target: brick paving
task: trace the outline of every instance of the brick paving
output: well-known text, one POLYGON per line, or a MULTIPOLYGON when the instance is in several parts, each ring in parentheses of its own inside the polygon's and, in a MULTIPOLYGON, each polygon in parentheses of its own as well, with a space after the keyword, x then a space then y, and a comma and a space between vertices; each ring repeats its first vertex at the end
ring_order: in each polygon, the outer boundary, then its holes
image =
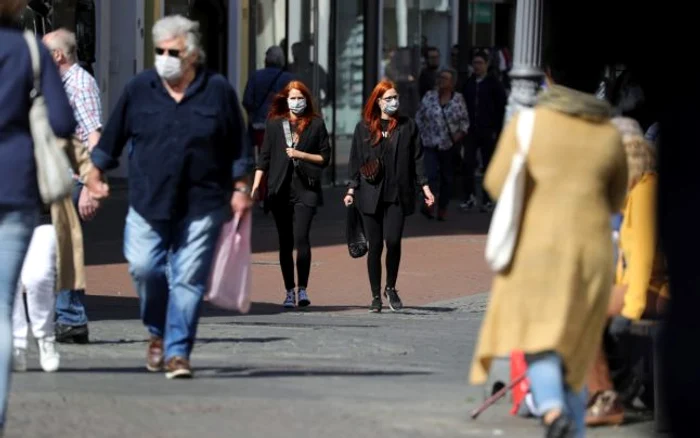
MULTIPOLYGON (((487 215, 462 213, 454 202, 447 222, 430 221, 417 213, 408 219, 403 247, 402 263, 397 286, 407 305, 421 305, 487 291, 491 280, 491 275, 483 259, 483 253, 488 219, 487 215)), ((355 260, 349 257, 344 240, 346 210, 341 203, 342 189, 332 187, 325 192, 326 206, 320 208, 312 229, 313 263, 309 288, 313 305, 340 310, 368 305, 370 295, 366 269, 366 258, 355 260)), ((134 297, 135 293, 122 254, 123 227, 127 208, 126 190, 117 188, 96 219, 85 227, 88 295, 134 297)), ((256 210, 254 219, 253 242, 253 300, 257 303, 280 303, 283 297, 283 285, 277 257, 277 234, 272 218, 256 210)))

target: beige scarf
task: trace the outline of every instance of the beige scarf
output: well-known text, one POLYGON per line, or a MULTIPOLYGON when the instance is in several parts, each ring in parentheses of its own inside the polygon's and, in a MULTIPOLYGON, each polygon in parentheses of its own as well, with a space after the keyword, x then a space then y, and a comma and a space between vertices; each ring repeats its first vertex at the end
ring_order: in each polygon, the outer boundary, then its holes
POLYGON ((599 99, 592 94, 584 93, 573 89, 558 85, 551 85, 539 95, 537 105, 547 107, 573 116, 580 117, 593 122, 604 122, 610 119, 613 113, 612 108, 606 101, 599 99))

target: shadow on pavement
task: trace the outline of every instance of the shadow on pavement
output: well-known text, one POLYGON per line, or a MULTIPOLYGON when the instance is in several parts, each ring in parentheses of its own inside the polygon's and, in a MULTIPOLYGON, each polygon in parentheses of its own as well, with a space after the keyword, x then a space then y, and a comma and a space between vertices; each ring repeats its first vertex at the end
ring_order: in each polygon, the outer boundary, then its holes
MULTIPOLYGON (((273 377, 320 377, 325 376, 346 377, 403 376, 429 375, 434 373, 423 371, 407 371, 375 370, 325 367, 327 368, 317 368, 311 367, 305 368, 280 366, 275 368, 255 367, 194 367, 195 374, 199 379, 216 378, 250 378, 273 377)), ((93 373, 116 374, 149 374, 144 367, 107 367, 81 368, 61 367, 61 373, 81 373, 89 374, 93 373)), ((46 374, 38 369, 27 371, 31 373, 35 373, 46 374)))
MULTIPOLYGON (((261 344, 288 340, 291 338, 281 337, 249 338, 202 338, 198 337, 196 340, 196 344, 214 344, 218 343, 237 344, 261 344)), ((132 344, 138 344, 142 343, 144 344, 149 340, 145 338, 139 339, 129 339, 107 340, 101 340, 91 341, 89 345, 109 345, 132 344)))
MULTIPOLYGON (((85 258, 88 265, 99 265, 125 263, 122 250, 125 219, 128 209, 127 190, 123 181, 117 183, 113 182, 112 197, 106 201, 95 219, 84 225, 85 258)), ((447 221, 441 222, 427 219, 417 212, 406 220, 405 237, 409 238, 416 237, 462 235, 481 235, 487 233, 490 216, 482 213, 463 213, 458 206, 456 200, 450 206, 447 221)), ((311 241, 313 247, 319 247, 345 244, 345 231, 346 209, 341 202, 345 189, 340 187, 332 187, 324 190, 325 206, 320 208, 312 226, 311 241)), ((278 247, 278 240, 275 226, 271 214, 266 215, 257 207, 254 212, 253 245, 253 253, 276 251, 278 247)))
MULTIPOLYGON (((119 320, 140 320, 139 300, 135 297, 119 296, 105 296, 85 295, 84 303, 87 310, 89 320, 94 321, 119 320)), ((364 309, 366 308, 361 306, 311 306, 303 310, 299 309, 285 310, 280 304, 270 303, 254 302, 248 315, 273 315, 287 313, 328 313, 364 309)), ((236 312, 224 310, 205 302, 201 314, 202 318, 212 317, 235 316, 240 314, 236 312)))

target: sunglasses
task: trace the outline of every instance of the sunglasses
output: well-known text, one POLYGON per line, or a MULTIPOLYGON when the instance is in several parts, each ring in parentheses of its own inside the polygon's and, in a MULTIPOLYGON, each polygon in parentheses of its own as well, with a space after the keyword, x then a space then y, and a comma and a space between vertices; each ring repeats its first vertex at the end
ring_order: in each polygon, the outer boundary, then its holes
POLYGON ((175 57, 179 57, 180 53, 180 50, 176 49, 171 49, 155 48, 155 53, 158 55, 162 55, 166 53, 167 51, 168 56, 175 57))
POLYGON ((389 96, 382 98, 380 98, 386 102, 395 101, 393 100, 398 100, 399 96, 397 95, 392 95, 394 96, 389 96))

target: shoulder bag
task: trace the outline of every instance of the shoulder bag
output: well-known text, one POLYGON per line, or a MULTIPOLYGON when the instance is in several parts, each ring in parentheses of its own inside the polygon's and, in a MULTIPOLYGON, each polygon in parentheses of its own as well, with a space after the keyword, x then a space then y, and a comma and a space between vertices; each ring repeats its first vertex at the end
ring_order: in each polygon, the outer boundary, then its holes
POLYGON ((29 48, 31 58, 33 75, 33 87, 30 93, 31 106, 29 113, 30 129, 33 140, 34 153, 36 164, 37 181, 42 201, 47 205, 64 198, 70 195, 74 184, 70 164, 67 156, 50 126, 48 118, 48 112, 44 98, 41 92, 41 71, 39 49, 35 35, 30 32, 25 32, 24 37, 29 48))
POLYGON ((486 260, 493 271, 500 272, 506 269, 511 263, 517 242, 524 202, 527 170, 527 157, 532 139, 535 117, 534 109, 526 108, 519 111, 516 131, 517 141, 519 146, 512 159, 511 166, 495 208, 489 229, 486 245, 486 260))
MULTIPOLYGON (((368 160, 360 167, 359 171, 361 176, 370 184, 376 184, 380 182, 383 175, 384 157, 387 148, 382 144, 376 147, 382 148, 379 156, 368 160)), ((388 137, 383 140, 387 142, 388 137)))

